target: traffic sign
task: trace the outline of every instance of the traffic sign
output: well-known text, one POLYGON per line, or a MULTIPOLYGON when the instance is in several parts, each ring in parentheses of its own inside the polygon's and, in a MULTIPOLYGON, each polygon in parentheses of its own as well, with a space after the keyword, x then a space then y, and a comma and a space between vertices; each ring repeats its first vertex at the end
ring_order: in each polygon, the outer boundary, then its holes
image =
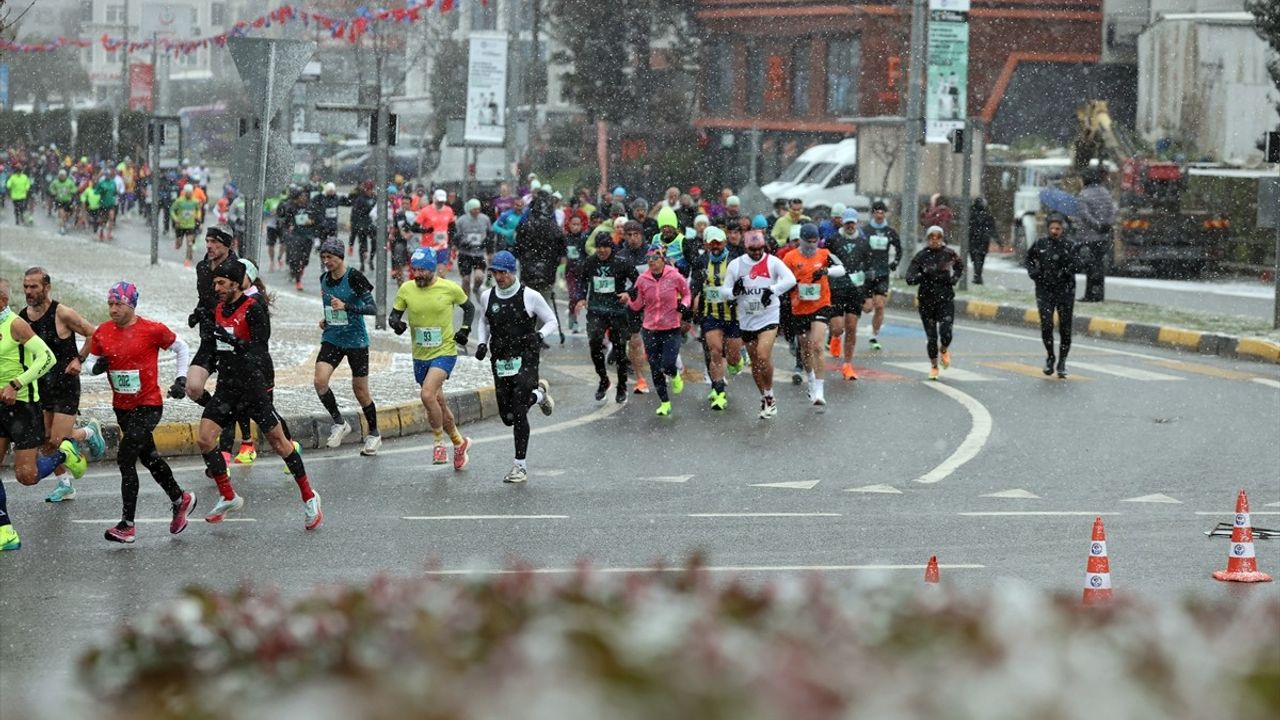
POLYGON ((251 98, 253 108, 257 109, 259 117, 275 114, 269 109, 279 107, 282 100, 288 96, 302 71, 315 53, 316 43, 309 41, 246 37, 232 37, 227 40, 227 46, 242 81, 251 98))
POLYGON ((237 142, 230 164, 230 177, 240 191, 246 194, 257 195, 259 190, 266 194, 276 193, 287 186, 291 178, 293 163, 293 152, 287 132, 277 129, 271 129, 267 149, 266 176, 264 188, 258 188, 258 155, 261 138, 261 133, 252 131, 237 142))

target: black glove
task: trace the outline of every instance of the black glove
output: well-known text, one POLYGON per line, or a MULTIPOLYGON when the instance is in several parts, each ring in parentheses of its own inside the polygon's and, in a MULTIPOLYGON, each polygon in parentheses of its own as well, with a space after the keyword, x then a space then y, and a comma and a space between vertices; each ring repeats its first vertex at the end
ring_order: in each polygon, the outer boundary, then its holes
POLYGON ((826 267, 820 267, 814 271, 811 283, 812 282, 817 283, 822 277, 826 276, 828 271, 826 267))
POLYGON ((766 307, 770 306, 772 302, 773 294, 771 288, 763 288, 761 295, 761 302, 762 306, 766 307))
POLYGON ((213 338, 226 344, 238 349, 241 345, 241 341, 230 333, 225 327, 219 326, 215 326, 212 332, 213 338))
POLYGON ((187 320, 189 328, 194 328, 200 322, 198 312, 194 310, 189 316, 187 320))
POLYGON ((98 357, 90 371, 91 375, 99 375, 105 373, 108 369, 108 359, 105 357, 98 357))
POLYGON ((734 296, 739 297, 745 293, 745 284, 743 278, 738 278, 733 285, 732 290, 734 296))
POLYGON ((480 343, 477 347, 474 354, 474 358, 479 361, 483 361, 487 354, 488 348, 486 343, 480 343))
POLYGON ((681 316, 683 322, 692 322, 694 317, 694 312, 692 308, 688 306, 681 306, 680 310, 681 316))
POLYGON ((180 399, 185 396, 186 381, 186 377, 177 377, 169 389, 168 396, 173 399, 180 399))
POLYGON ((454 339, 455 343, 460 346, 464 346, 468 343, 470 327, 468 326, 464 326, 455 332, 454 339))
POLYGON ((539 331, 532 331, 525 338, 525 343, 532 347, 542 348, 544 349, 548 347, 539 331))
POLYGON ((202 325, 212 321, 212 313, 209 309, 202 306, 197 306, 189 316, 187 321, 189 327, 193 328, 198 325, 202 325))
POLYGON ((389 318, 388 323, 389 327, 398 335, 402 335, 408 328, 407 324, 403 319, 389 318))
POLYGON ((899 264, 897 260, 894 260, 889 263, 888 267, 890 271, 895 271, 898 267, 899 264))

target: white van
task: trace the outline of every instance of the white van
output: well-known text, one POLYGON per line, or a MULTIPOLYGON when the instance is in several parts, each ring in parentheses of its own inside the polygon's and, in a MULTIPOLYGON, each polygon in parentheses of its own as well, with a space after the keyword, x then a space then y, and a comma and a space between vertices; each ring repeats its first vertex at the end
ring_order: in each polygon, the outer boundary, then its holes
POLYGON ((469 184, 486 187, 495 186, 509 178, 505 170, 505 150, 501 147, 484 147, 474 148, 452 147, 446 138, 441 140, 439 148, 438 161, 433 171, 429 174, 431 186, 436 187, 448 185, 460 188, 463 182, 464 163, 471 162, 475 164, 475 174, 469 184))
POLYGON ((778 180, 761 189, 772 200, 798 198, 805 202, 805 208, 830 207, 839 202, 862 211, 869 210, 871 199, 857 194, 857 141, 852 137, 835 144, 821 145, 806 150, 778 180), (788 176, 795 176, 792 181, 782 186, 781 181, 788 176))

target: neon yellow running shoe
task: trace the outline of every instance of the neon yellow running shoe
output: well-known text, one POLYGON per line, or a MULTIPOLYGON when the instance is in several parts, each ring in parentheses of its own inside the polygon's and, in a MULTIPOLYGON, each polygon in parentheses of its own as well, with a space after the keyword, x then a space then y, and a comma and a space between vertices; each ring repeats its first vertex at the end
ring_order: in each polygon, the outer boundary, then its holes
POLYGON ((11 551, 20 549, 21 545, 20 539, 17 533, 11 525, 0 526, 0 551, 11 551))
POLYGON ((72 475, 74 479, 81 479, 87 470, 87 460, 81 453, 77 444, 71 440, 63 440, 58 449, 64 454, 65 458, 64 464, 67 469, 72 475))
POLYGON ((256 460, 257 454, 255 445, 251 443, 242 443, 239 448, 238 452, 234 459, 234 464, 241 465, 250 465, 256 460))
POLYGON ((676 375, 671 376, 670 381, 672 393, 678 395, 682 393, 684 388, 684 381, 678 371, 676 375))
POLYGON ((672 405, 670 401, 665 401, 660 404, 656 411, 656 415, 665 417, 670 415, 672 409, 672 405))

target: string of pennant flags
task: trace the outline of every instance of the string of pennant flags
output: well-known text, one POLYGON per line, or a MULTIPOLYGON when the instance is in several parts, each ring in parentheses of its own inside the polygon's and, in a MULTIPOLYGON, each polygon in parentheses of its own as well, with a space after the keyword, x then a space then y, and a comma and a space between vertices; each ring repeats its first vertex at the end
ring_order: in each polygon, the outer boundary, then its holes
MULTIPOLYGON (((351 17, 336 17, 308 11, 293 5, 284 5, 256 18, 237 22, 228 31, 208 37, 188 40, 172 40, 167 38, 149 39, 127 42, 122 38, 103 35, 96 40, 109 53, 126 47, 129 53, 148 51, 155 47, 157 51, 176 56, 211 47, 225 47, 229 38, 250 35, 275 25, 284 25, 299 21, 308 26, 315 25, 329 32, 331 36, 355 44, 376 24, 394 23, 409 24, 419 22, 435 4, 435 0, 424 0, 401 8, 376 9, 361 5, 351 17)), ((14 42, 0 38, 0 51, 27 53, 51 52, 70 47, 81 49, 91 47, 95 41, 87 38, 60 37, 45 43, 27 44, 14 42)), ((439 12, 444 13, 454 9, 455 0, 439 0, 439 12)), ((479 0, 483 4, 488 5, 488 0, 479 0)))

